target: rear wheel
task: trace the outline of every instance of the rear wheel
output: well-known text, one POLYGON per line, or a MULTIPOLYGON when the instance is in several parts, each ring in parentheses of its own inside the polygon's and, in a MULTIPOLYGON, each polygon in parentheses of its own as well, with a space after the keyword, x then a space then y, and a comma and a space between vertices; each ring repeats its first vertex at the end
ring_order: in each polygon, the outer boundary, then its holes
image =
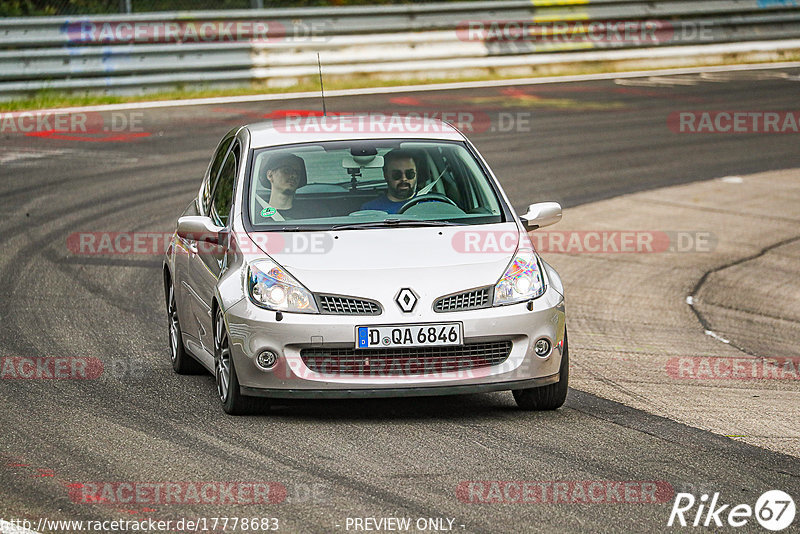
POLYGON ((231 415, 240 415, 252 413, 259 404, 257 398, 245 396, 240 393, 240 388, 231 351, 229 338, 221 311, 217 311, 215 323, 215 372, 218 395, 224 411, 231 415))
POLYGON ((564 341, 564 347, 559 370, 560 377, 558 382, 550 385, 528 389, 514 390, 513 395, 520 409, 530 411, 537 411, 554 410, 562 406, 566 399, 568 392, 569 368, 569 361, 567 335, 565 330, 564 341))
POLYGON ((205 372, 203 366, 192 357, 186 350, 183 343, 176 302, 173 285, 170 284, 169 289, 167 310, 168 318, 170 350, 171 362, 173 370, 178 374, 199 374, 205 372))

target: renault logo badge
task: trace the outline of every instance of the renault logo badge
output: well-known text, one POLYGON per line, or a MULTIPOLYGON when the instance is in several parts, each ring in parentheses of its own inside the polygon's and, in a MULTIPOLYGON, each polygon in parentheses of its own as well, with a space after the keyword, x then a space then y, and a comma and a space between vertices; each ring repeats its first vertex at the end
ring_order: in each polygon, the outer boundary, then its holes
POLYGON ((413 311, 417 302, 419 298, 410 288, 402 288, 399 292, 395 298, 395 301, 401 310, 406 313, 409 313, 413 311))

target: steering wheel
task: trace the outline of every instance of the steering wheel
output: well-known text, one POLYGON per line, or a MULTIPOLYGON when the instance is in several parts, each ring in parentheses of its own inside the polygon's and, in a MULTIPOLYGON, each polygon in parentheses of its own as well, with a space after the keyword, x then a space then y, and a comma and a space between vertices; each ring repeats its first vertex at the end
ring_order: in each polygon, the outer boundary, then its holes
POLYGON ((456 203, 451 199, 445 195, 438 193, 427 193, 411 199, 407 202, 399 209, 398 214, 402 214, 412 207, 422 202, 433 201, 447 203, 459 209, 456 203))

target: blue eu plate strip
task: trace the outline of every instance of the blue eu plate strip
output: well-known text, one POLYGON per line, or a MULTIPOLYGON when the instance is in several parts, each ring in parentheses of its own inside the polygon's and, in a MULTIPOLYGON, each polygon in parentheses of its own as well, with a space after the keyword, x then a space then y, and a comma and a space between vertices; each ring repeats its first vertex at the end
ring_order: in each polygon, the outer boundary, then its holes
POLYGON ((358 327, 358 348, 364 348, 368 347, 368 327, 358 327))

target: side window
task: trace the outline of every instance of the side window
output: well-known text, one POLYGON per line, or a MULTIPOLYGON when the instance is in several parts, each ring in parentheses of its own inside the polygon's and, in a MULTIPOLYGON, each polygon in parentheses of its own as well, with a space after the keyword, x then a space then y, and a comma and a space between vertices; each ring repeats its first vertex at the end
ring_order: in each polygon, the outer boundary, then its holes
POLYGON ((232 204, 235 183, 240 157, 240 148, 238 143, 236 143, 222 166, 214 191, 213 200, 211 207, 210 214, 215 223, 220 226, 227 226, 232 204))
POLYGON ((200 195, 200 207, 203 214, 208 214, 210 209, 212 188, 215 183, 218 173, 223 163, 224 156, 226 155, 228 149, 233 141, 232 137, 224 140, 218 147, 211 162, 208 174, 205 179, 201 188, 200 195))

